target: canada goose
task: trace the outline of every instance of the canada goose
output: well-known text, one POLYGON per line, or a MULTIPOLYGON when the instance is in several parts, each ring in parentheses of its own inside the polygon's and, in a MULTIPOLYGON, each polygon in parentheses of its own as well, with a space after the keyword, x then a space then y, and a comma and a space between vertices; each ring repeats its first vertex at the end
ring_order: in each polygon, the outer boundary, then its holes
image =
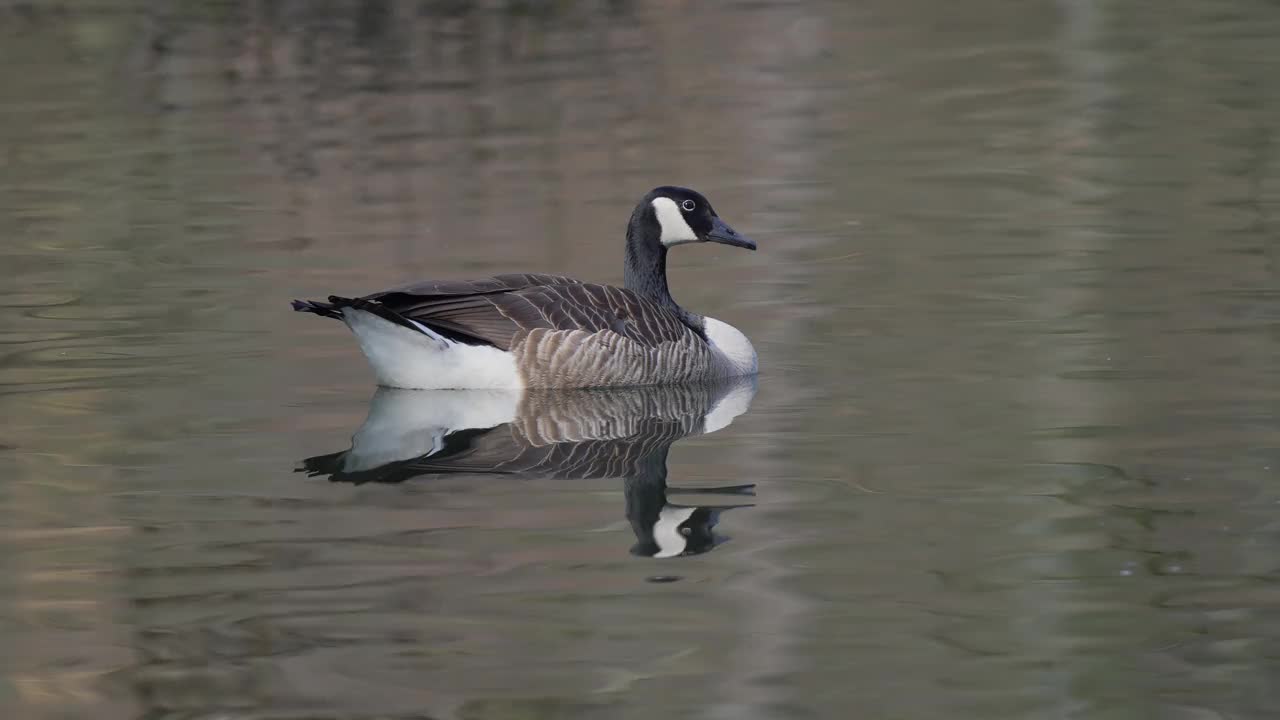
POLYGON ((343 483, 393 483, 432 475, 497 474, 527 478, 590 479, 623 478, 627 517, 638 540, 631 553, 661 558, 705 552, 725 540, 712 532, 722 512, 745 505, 671 504, 667 496, 680 493, 751 495, 754 485, 701 488, 668 488, 666 461, 669 447, 682 437, 720 430, 748 408, 755 391, 754 377, 707 384, 656 386, 607 390, 452 390, 418 391, 380 388, 373 397, 367 419, 353 437, 349 450, 305 459, 297 471, 343 483))
POLYGON ((546 274, 511 274, 473 281, 431 281, 403 286, 357 298, 330 296, 328 303, 294 300, 293 309, 343 321, 353 331, 381 386, 416 389, 633 386, 700 381, 756 374, 758 358, 747 336, 726 323, 685 310, 669 294, 666 273, 667 249, 684 243, 713 242, 754 250, 755 243, 723 222, 703 195, 685 188, 664 186, 647 193, 633 211, 626 232, 624 289, 546 274))

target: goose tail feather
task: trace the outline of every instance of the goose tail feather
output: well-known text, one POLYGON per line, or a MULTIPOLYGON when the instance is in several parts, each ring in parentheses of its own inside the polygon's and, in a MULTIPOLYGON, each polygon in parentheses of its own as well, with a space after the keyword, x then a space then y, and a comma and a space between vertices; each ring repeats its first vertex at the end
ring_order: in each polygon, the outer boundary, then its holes
POLYGON ((361 298, 348 298, 340 296, 328 296, 329 303, 306 300, 292 300, 292 306, 295 311, 312 313, 325 317, 346 321, 343 310, 349 308, 363 311, 394 324, 439 340, 441 336, 430 331, 421 324, 408 319, 377 302, 361 298))
POLYGON ((292 301, 292 309, 298 312, 307 312, 330 318, 342 320, 342 315, 339 308, 333 304, 306 300, 298 300, 296 299, 292 301))
POLYGON ((405 317, 376 301, 360 298, 347 298, 339 296, 329 296, 330 305, 337 310, 342 319, 341 309, 348 308, 363 311, 393 324, 427 336, 441 342, 442 337, 421 324, 405 317))

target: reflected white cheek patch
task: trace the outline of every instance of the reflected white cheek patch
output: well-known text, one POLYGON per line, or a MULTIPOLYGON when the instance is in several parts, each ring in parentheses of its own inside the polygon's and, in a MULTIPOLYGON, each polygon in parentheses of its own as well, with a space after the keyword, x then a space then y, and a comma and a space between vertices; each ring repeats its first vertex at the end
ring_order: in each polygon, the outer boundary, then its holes
POLYGON ((673 199, 660 197, 652 201, 656 216, 661 228, 661 235, 660 240, 664 246, 669 246, 698 241, 697 235, 686 221, 683 214, 673 199))

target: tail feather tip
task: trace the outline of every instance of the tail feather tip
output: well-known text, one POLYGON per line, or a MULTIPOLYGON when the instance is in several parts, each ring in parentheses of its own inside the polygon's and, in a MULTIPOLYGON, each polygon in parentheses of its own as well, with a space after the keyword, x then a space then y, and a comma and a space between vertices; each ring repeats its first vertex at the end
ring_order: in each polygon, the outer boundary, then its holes
POLYGON ((328 304, 312 301, 295 299, 291 302, 293 310, 300 312, 307 312, 316 314, 323 317, 336 318, 342 318, 341 311, 328 304))

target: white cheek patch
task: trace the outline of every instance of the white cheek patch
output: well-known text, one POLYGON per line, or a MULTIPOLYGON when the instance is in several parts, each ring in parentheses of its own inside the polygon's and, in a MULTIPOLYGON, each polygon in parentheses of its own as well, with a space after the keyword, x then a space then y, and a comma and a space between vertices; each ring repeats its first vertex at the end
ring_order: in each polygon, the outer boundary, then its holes
POLYGON ((656 216, 661 228, 660 240, 664 246, 668 247, 680 244, 698 241, 698 237, 684 218, 683 214, 674 200, 664 197, 659 197, 652 201, 656 216))

